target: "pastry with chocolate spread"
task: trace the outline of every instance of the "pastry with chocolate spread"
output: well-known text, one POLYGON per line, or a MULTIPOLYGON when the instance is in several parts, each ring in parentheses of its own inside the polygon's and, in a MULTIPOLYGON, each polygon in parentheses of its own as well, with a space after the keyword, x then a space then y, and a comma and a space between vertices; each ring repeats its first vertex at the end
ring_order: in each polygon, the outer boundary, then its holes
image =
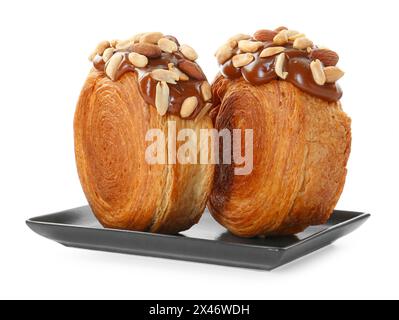
POLYGON ((102 41, 90 57, 93 66, 83 87, 76 111, 74 125, 76 158, 79 175, 85 194, 94 213, 98 219, 105 227, 173 234, 187 229, 198 222, 204 210, 211 188, 214 170, 214 166, 210 164, 182 164, 176 161, 176 155, 170 154, 168 149, 159 162, 151 163, 147 158, 149 145, 148 134, 153 129, 163 133, 168 148, 175 140, 176 146, 169 150, 177 150, 185 142, 176 139, 173 133, 183 129, 191 129, 199 135, 200 129, 213 129, 212 121, 208 114, 211 106, 211 87, 197 62, 198 55, 189 45, 180 44, 175 37, 156 32, 137 34, 130 39, 122 41, 102 41))
POLYGON ((275 30, 259 30, 253 35, 240 34, 233 37, 215 53, 220 67, 220 72, 212 86, 214 108, 212 112, 215 128, 221 130, 226 128, 253 129, 253 170, 250 175, 236 176, 233 171, 239 164, 217 165, 209 207, 216 220, 236 235, 245 237, 279 235, 291 235, 302 231, 309 226, 325 223, 331 215, 342 193, 347 172, 346 168, 351 146, 351 119, 343 112, 340 101, 343 92, 337 82, 345 73, 337 66, 340 57, 334 51, 317 46, 302 33, 282 27, 275 30))

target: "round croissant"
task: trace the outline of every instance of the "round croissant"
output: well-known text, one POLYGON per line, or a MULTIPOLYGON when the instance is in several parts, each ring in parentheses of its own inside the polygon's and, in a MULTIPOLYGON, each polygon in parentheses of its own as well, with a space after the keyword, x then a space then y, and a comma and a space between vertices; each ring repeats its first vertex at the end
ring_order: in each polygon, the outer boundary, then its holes
MULTIPOLYGON (((92 69, 84 86, 77 106, 74 123, 76 159, 79 175, 84 192, 94 213, 104 227, 173 234, 187 229, 198 222, 205 208, 212 184, 214 166, 209 164, 151 164, 146 161, 146 151, 151 142, 146 142, 146 135, 149 129, 160 129, 168 142, 168 121, 175 121, 177 133, 181 128, 194 130, 199 138, 199 130, 213 128, 212 122, 208 114, 196 119, 185 119, 172 113, 160 114, 158 108, 148 103, 140 90, 137 72, 127 72, 121 75, 119 79, 110 79, 107 75, 113 73, 92 69)), ((184 143, 178 141, 175 146, 177 150, 184 143)), ((165 59, 172 56, 164 53, 165 59)), ((102 59, 97 52, 98 62, 102 59)), ((129 64, 129 71, 134 68, 129 64)), ((175 102, 180 97, 176 95, 175 102)), ((160 65, 157 59, 155 64, 160 65)), ((148 78, 147 82, 154 80, 148 78)), ((189 84, 191 80, 184 82, 189 84)))
POLYGON ((262 235, 288 235, 303 231, 307 226, 325 223, 332 213, 342 192, 347 171, 346 166, 350 151, 351 139, 350 120, 342 110, 339 102, 328 102, 307 94, 289 82, 274 80, 266 84, 255 86, 242 79, 232 80, 219 76, 213 85, 213 89, 218 111, 215 121, 215 129, 232 128, 244 129, 253 128, 254 132, 253 143, 254 168, 252 174, 245 176, 235 176, 231 165, 218 165, 215 173, 214 186, 208 206, 215 219, 236 235, 246 237, 262 235))

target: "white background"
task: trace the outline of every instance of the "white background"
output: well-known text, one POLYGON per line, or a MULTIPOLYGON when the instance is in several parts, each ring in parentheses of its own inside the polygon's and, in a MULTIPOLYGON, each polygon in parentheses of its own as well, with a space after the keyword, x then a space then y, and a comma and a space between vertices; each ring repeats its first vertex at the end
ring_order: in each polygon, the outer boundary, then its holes
POLYGON ((397 139, 399 135, 398 73, 399 29, 397 1, 249 1, 157 1, 36 1, 3 1, 0 11, 0 137, 1 141, 0 174, 1 219, 0 238, 0 298, 129 298, 134 299, 165 298, 174 299, 225 298, 251 299, 310 298, 399 298, 398 207, 399 156, 397 139), (217 67, 213 54, 217 47, 235 33, 251 33, 260 28, 273 28, 282 25, 304 32, 317 43, 335 49, 341 56, 340 66, 347 72, 341 83, 344 90, 343 106, 353 120, 353 148, 346 187, 338 207, 342 209, 369 212, 374 215, 363 227, 330 247, 270 273, 242 269, 64 248, 31 232, 25 224, 27 218, 86 204, 77 176, 74 161, 72 122, 77 98, 90 67, 87 57, 98 42, 103 39, 126 38, 140 31, 159 31, 176 35, 180 40, 193 46, 200 54, 199 62, 211 80, 216 73, 217 67))

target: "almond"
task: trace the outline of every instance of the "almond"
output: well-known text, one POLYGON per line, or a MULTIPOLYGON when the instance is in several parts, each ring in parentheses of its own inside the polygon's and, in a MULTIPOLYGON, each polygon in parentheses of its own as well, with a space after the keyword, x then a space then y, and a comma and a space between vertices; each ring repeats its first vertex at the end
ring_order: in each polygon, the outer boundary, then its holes
POLYGON ((147 66, 149 61, 147 57, 138 53, 133 52, 131 53, 130 53, 128 57, 130 62, 136 67, 141 68, 143 68, 147 66))
POLYGON ((300 34, 299 32, 294 30, 288 30, 290 29, 286 30, 287 32, 288 39, 289 39, 298 35, 299 34, 300 34))
POLYGON ((115 39, 110 41, 110 45, 112 48, 116 48, 116 46, 118 43, 120 41, 115 39))
POLYGON ((295 39, 293 46, 296 49, 302 50, 306 49, 310 47, 313 47, 313 42, 307 38, 305 37, 301 37, 303 38, 299 38, 295 39))
POLYGON ((212 107, 212 105, 211 103, 207 103, 201 110, 197 116, 196 115, 195 122, 197 123, 203 119, 209 112, 212 107))
POLYGON ((193 96, 185 99, 181 107, 180 114, 182 118, 186 118, 190 116, 198 105, 198 101, 197 97, 193 96))
POLYGON ((172 84, 176 84, 176 80, 177 82, 179 79, 179 77, 173 72, 168 70, 160 69, 156 69, 151 72, 151 76, 154 80, 158 81, 165 82, 172 84))
POLYGON ((305 34, 301 33, 295 33, 297 34, 293 34, 289 35, 288 40, 290 41, 294 41, 299 38, 305 38, 306 36, 305 34))
POLYGON ((315 60, 319 60, 327 67, 332 66, 336 66, 339 60, 339 57, 337 53, 331 50, 327 49, 316 49, 311 52, 310 57, 311 59, 315 60))
POLYGON ((161 56, 162 52, 159 46, 153 44, 145 43, 138 43, 133 45, 132 51, 143 55, 149 58, 157 58, 161 56))
POLYGON ((201 86, 201 90, 202 96, 204 100, 205 101, 209 101, 212 97, 212 93, 210 84, 206 81, 205 80, 201 86))
POLYGON ((231 41, 230 41, 219 48, 215 55, 219 64, 223 64, 232 57, 234 53, 233 50, 237 47, 238 43, 237 41, 233 40, 231 41))
POLYGON ((243 54, 239 54, 235 56, 232 58, 232 62, 234 67, 237 68, 243 67, 249 64, 254 60, 254 56, 250 53, 247 53, 243 54))
POLYGON ((234 40, 231 40, 227 42, 226 45, 232 49, 236 49, 238 46, 238 41, 234 40))
POLYGON ((288 30, 288 28, 284 26, 283 26, 276 28, 275 31, 278 32, 285 30, 288 30))
POLYGON ((270 57, 275 55, 280 54, 280 53, 285 51, 285 47, 268 47, 261 52, 260 57, 263 58, 270 57))
POLYGON ((340 69, 337 67, 329 66, 331 67, 328 67, 324 68, 324 72, 326 77, 326 82, 329 83, 334 83, 336 82, 343 77, 345 73, 340 69))
POLYGON ((282 30, 274 37, 273 42, 275 44, 280 46, 286 44, 288 41, 288 30, 282 30))
POLYGON ((270 30, 268 30, 262 29, 264 30, 259 30, 256 32, 255 33, 253 37, 256 41, 260 41, 264 42, 269 41, 273 41, 274 37, 278 34, 278 32, 270 30))
POLYGON ((169 63, 168 65, 169 71, 170 71, 174 72, 179 79, 179 81, 188 81, 189 79, 189 77, 178 69, 173 63, 169 63))
POLYGON ((242 40, 248 40, 252 37, 250 35, 242 34, 236 34, 235 36, 231 37, 228 41, 228 42, 232 41, 236 41, 238 42, 242 40))
POLYGON ((238 46, 240 50, 246 53, 254 53, 258 51, 263 45, 263 43, 258 41, 257 42, 248 40, 242 40, 238 42, 238 46))
POLYGON ((173 41, 169 39, 165 38, 161 38, 158 42, 158 45, 162 51, 169 53, 177 52, 178 48, 177 44, 173 41))
POLYGON ((108 62, 105 67, 105 72, 108 77, 112 80, 115 81, 116 79, 116 75, 123 60, 124 55, 121 53, 117 53, 113 55, 108 62))
POLYGON ((123 40, 125 41, 120 41, 116 44, 116 48, 117 50, 128 51, 132 50, 134 42, 130 40, 123 40))
POLYGON ((159 40, 163 37, 163 34, 159 32, 152 32, 148 33, 144 33, 140 38, 139 42, 142 43, 157 44, 159 40))
POLYGON ((326 82, 326 76, 323 69, 323 65, 321 61, 320 60, 316 60, 311 62, 310 67, 313 77, 314 80, 318 85, 323 86, 326 82))
POLYGON ((167 39, 168 39, 174 42, 179 46, 180 46, 179 42, 176 37, 175 37, 171 35, 167 35, 163 37, 167 39))
POLYGON ((168 86, 166 82, 158 82, 156 88, 155 106, 159 114, 159 115, 163 116, 167 113, 169 105, 169 93, 170 91, 168 86))
POLYGON ((191 47, 187 45, 181 45, 179 49, 183 56, 189 60, 194 61, 198 59, 198 55, 195 50, 191 47))
POLYGON ((284 71, 285 59, 286 58, 285 53, 281 53, 277 58, 276 60, 275 67, 275 71, 278 76, 283 79, 286 79, 289 73, 284 71))
POLYGON ((101 55, 99 56, 103 55, 104 51, 111 46, 109 41, 103 41, 101 42, 97 45, 97 46, 95 50, 96 54, 101 55))
POLYGON ((112 48, 107 48, 104 52, 102 56, 104 62, 108 62, 112 56, 113 56, 114 52, 115 49, 111 47, 112 48))
POLYGON ((181 71, 185 73, 190 77, 201 81, 206 80, 206 78, 203 72, 199 66, 194 62, 187 60, 183 60, 178 63, 178 67, 181 71))
POLYGON ((92 61, 93 61, 96 56, 98 55, 102 56, 105 50, 111 46, 109 42, 110 41, 103 41, 99 43, 93 53, 89 56, 89 60, 92 61))
POLYGON ((97 53, 96 52, 92 52, 89 56, 88 59, 90 62, 93 62, 97 55, 97 53))
POLYGON ((136 34, 129 39, 131 41, 134 43, 138 43, 140 40, 140 38, 146 33, 139 33, 137 34, 136 34))

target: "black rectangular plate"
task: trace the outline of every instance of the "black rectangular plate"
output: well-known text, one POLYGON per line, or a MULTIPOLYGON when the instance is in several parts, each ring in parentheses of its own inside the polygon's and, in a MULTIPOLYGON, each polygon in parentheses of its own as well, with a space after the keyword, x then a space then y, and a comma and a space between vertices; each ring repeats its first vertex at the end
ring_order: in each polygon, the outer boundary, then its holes
POLYGON ((247 239, 235 237, 224 228, 214 221, 209 212, 205 213, 199 224, 179 235, 165 235, 103 228, 97 221, 89 207, 86 206, 28 220, 27 225, 38 234, 67 246, 88 249, 175 259, 267 270, 271 270, 297 259, 326 246, 338 239, 350 233, 362 225, 370 216, 369 214, 344 211, 335 211, 330 220, 324 225, 310 227, 305 231, 294 236, 282 237, 247 239))

